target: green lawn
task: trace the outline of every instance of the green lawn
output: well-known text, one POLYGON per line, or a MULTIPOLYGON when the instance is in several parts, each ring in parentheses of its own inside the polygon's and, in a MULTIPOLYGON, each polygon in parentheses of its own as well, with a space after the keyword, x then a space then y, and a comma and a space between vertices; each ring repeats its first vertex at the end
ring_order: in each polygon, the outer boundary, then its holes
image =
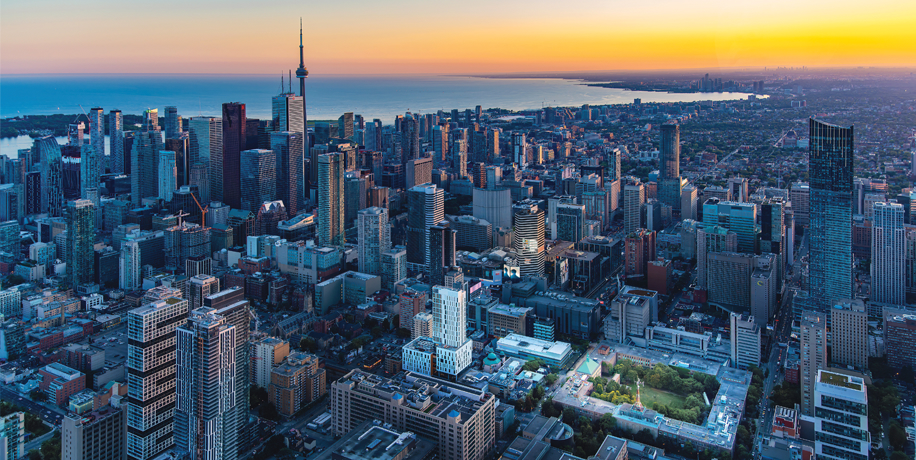
MULTIPOLYGON (((685 398, 676 394, 665 391, 652 388, 645 386, 640 386, 641 399, 643 406, 651 409, 654 402, 658 402, 671 408, 682 409, 685 398)), ((634 400, 637 393, 635 384, 629 386, 632 395, 634 395, 634 400)))

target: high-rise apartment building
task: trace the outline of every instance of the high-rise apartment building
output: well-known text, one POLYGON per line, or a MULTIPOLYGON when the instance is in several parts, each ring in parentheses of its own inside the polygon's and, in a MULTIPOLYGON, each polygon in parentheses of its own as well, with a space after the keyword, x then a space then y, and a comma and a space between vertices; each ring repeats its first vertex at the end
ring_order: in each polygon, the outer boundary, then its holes
POLYGON ((800 226, 807 226, 809 222, 810 190, 810 184, 802 182, 792 183, 789 192, 791 205, 796 219, 796 223, 800 226))
POLYGON ((646 201, 646 191, 644 185, 637 180, 630 180, 625 183, 623 189, 624 233, 630 233, 642 227, 641 218, 642 208, 646 201))
POLYGON ((893 369, 900 370, 906 367, 916 368, 916 349, 913 345, 916 341, 916 314, 906 311, 891 309, 885 309, 883 313, 884 321, 885 348, 887 352, 888 365, 893 369))
POLYGON ((680 215, 682 220, 690 219, 693 220, 697 220, 697 204, 698 190, 694 185, 688 184, 682 188, 681 195, 681 203, 680 207, 681 211, 680 215))
POLYGON ((119 258, 119 287, 126 291, 130 291, 138 289, 142 283, 141 265, 141 251, 139 241, 129 240, 124 242, 121 246, 119 258))
POLYGON ((220 292, 220 284, 219 279, 213 276, 205 274, 199 274, 191 277, 188 281, 188 298, 191 310, 203 307, 205 298, 220 292))
POLYGON ((294 216, 304 209, 306 197, 305 189, 304 148, 305 139, 301 132, 289 131, 278 131, 270 134, 271 148, 275 156, 276 170, 276 198, 283 201, 290 215, 294 216))
POLYGON ((167 202, 171 202, 174 191, 177 190, 177 168, 175 151, 163 150, 159 152, 158 173, 159 179, 158 192, 158 196, 167 202))
POLYGON ((815 425, 815 454, 817 459, 868 459, 870 448, 868 420, 868 402, 866 386, 863 378, 824 370, 818 370, 813 393, 815 425))
POLYGON ((67 236, 66 257, 68 279, 73 287, 85 284, 93 283, 95 279, 94 260, 95 227, 96 223, 96 208, 90 200, 81 199, 67 203, 66 221, 67 225, 67 236))
POLYGON ((241 172, 241 152, 245 149, 247 141, 246 118, 246 107, 244 103, 233 102, 222 104, 222 155, 221 196, 217 195, 211 186, 211 199, 219 199, 234 209, 241 209, 242 191, 240 186, 241 172))
POLYGON ((776 267, 778 281, 781 283, 785 276, 786 256, 786 247, 794 243, 787 239, 785 223, 785 201, 781 198, 773 198, 768 200, 760 205, 760 216, 759 251, 762 253, 771 253, 777 255, 777 262, 776 267))
POLYGON ((235 380, 241 377, 235 361, 236 355, 235 345, 237 329, 213 309, 208 307, 202 307, 191 311, 186 322, 177 328, 175 343, 176 396, 174 414, 174 431, 175 447, 183 452, 187 452, 191 460, 231 460, 237 458, 239 438, 235 423, 236 405, 243 402, 235 399, 235 380))
POLYGON ((62 419, 61 426, 61 460, 121 460, 127 457, 127 428, 126 411, 122 408, 106 406, 88 413, 80 414, 71 412, 62 419))
POLYGON ((173 428, 176 399, 176 330, 189 315, 188 301, 175 297, 168 298, 151 302, 128 313, 128 345, 127 376, 129 382, 127 404, 127 459, 132 460, 150 460, 163 453, 174 445, 173 428))
POLYGON ((801 358, 800 369, 801 391, 801 409, 803 415, 814 416, 816 403, 815 394, 815 385, 819 370, 827 368, 827 318, 824 313, 812 311, 806 311, 802 313, 801 328, 800 350, 801 358))
POLYGON ((834 364, 842 366, 851 366, 860 370, 868 369, 868 316, 864 304, 861 300, 841 299, 830 309, 831 321, 831 359, 834 364))
POLYGON ((401 163, 405 164, 411 160, 420 158, 420 148, 419 125, 417 121, 413 116, 409 115, 401 118, 400 127, 400 143, 402 159, 401 163))
POLYGON ((512 132, 512 138, 513 160, 518 166, 521 169, 525 169, 528 163, 527 150, 526 134, 523 132, 512 132))
POLYGON ((251 380, 251 384, 267 389, 271 381, 271 373, 275 367, 281 364, 289 354, 289 342, 275 337, 265 336, 251 342, 250 353, 252 359, 251 380))
POLYGON ((702 290, 707 289, 707 255, 712 253, 723 252, 736 252, 738 243, 737 233, 720 226, 706 226, 697 229, 696 234, 697 280, 697 287, 702 290))
POLYGON ((854 165, 854 139, 852 127, 846 128, 821 122, 811 118, 809 122, 810 152, 809 166, 810 188, 809 234, 809 298, 813 307, 826 313, 836 300, 852 298, 853 273, 852 242, 852 200, 854 165))
POLYGON ((430 157, 426 157, 409 160, 406 165, 405 187, 409 189, 417 185, 427 184, 431 182, 433 166, 433 159, 430 157))
POLYGON ((895 201, 889 202, 878 202, 874 204, 871 234, 871 301, 894 305, 904 305, 906 301, 906 232, 904 228, 904 207, 895 201))
POLYGON ((280 414, 289 417, 293 416, 306 405, 322 397, 327 391, 325 369, 319 368, 319 360, 317 356, 302 352, 288 354, 285 362, 271 371, 268 388, 268 401, 274 404, 280 414))
POLYGON ((682 182, 679 171, 680 152, 679 135, 679 125, 668 123, 661 125, 661 137, 659 157, 658 198, 661 203, 668 206, 674 210, 680 210, 681 203, 682 182))
MULTIPOLYGON (((441 286, 433 286, 432 336, 426 337, 418 337, 403 347, 403 366, 405 370, 431 376, 440 376, 455 382, 460 373, 471 364, 473 343, 466 337, 467 300, 465 291, 441 286)), ((419 315, 414 315, 415 321, 419 315)))
POLYGON ((404 246, 397 246, 388 251, 381 253, 382 279, 382 287, 394 293, 394 285, 407 277, 407 254, 404 246))
POLYGON ((382 266, 382 254, 391 249, 390 232, 387 208, 371 207, 358 211, 358 263, 360 272, 375 275, 381 275, 383 271, 382 266))
POLYGON ((345 241, 344 224, 345 203, 344 186, 344 164, 343 153, 329 153, 318 156, 318 190, 319 194, 318 207, 319 225, 318 223, 319 241, 320 246, 343 246, 345 241))
POLYGON ((274 154, 271 150, 259 149, 245 150, 240 153, 241 209, 248 211, 257 212, 263 202, 275 201, 277 188, 276 167, 276 159, 274 154))
POLYGON ((407 257, 408 267, 416 271, 424 271, 430 265, 430 228, 444 219, 444 190, 433 184, 426 184, 413 187, 407 191, 408 214, 407 223, 407 257))
POLYGON ((0 458, 7 459, 21 459, 25 454, 24 448, 26 443, 25 439, 26 431, 25 429, 24 412, 14 412, 0 418, 0 458))
POLYGON ((429 228, 429 242, 430 240, 429 254, 430 262, 427 268, 430 275, 430 281, 431 285, 445 285, 445 275, 449 268, 456 264, 456 250, 457 230, 452 227, 447 219, 429 228))
POLYGON ((730 313, 730 337, 732 365, 740 369, 746 369, 751 366, 759 366, 761 359, 761 330, 754 317, 730 313))
POLYGON ((144 198, 157 197, 159 193, 158 165, 159 161, 159 152, 163 150, 161 132, 157 129, 144 130, 136 133, 133 140, 131 156, 131 201, 135 206, 139 206, 144 198))
POLYGON ((656 232, 644 229, 639 229, 628 234, 625 243, 625 267, 624 272, 627 277, 633 277, 637 278, 647 276, 649 263, 656 260, 656 232))
POLYGON ((366 420, 375 419, 391 424, 398 431, 408 430, 418 435, 436 442, 438 446, 438 458, 445 460, 481 460, 491 453, 495 445, 496 434, 495 396, 490 393, 455 383, 448 383, 410 373, 398 380, 392 380, 367 373, 360 370, 354 370, 331 385, 329 392, 331 396, 330 407, 332 418, 332 429, 336 435, 344 435, 366 420), (447 394, 443 398, 433 401, 433 394, 447 394))
POLYGON ((125 170, 125 157, 124 142, 123 119, 122 114, 120 110, 111 110, 109 114, 109 133, 110 143, 109 156, 112 173, 123 173, 125 170))
MULTIPOLYGON (((561 203, 556 205, 556 212, 555 216, 556 224, 556 234, 555 239, 576 243, 586 236, 586 212, 585 205, 570 203, 561 203)), ((551 225, 553 231, 553 223, 551 225)))
POLYGON ((41 166, 40 178, 41 212, 46 213, 51 217, 63 217, 63 166, 60 146, 54 136, 46 136, 34 139, 32 148, 33 154, 40 160, 41 166))
MULTIPOLYGON (((426 292, 412 290, 408 289, 401 293, 399 299, 399 328, 412 329, 413 325, 413 318, 417 315, 425 312, 426 308, 427 296, 426 292)), ((427 336, 431 334, 430 332, 427 336)))
POLYGON ((519 268, 520 276, 540 276, 544 274, 545 254, 545 218, 544 211, 540 209, 536 201, 530 200, 524 200, 512 206, 513 214, 513 246, 516 252, 519 268))
MULTIPOLYGON (((104 171, 104 165, 103 161, 105 154, 105 131, 104 112, 102 108, 96 107, 90 109, 88 114, 89 122, 91 151, 94 158, 90 161, 96 168, 92 171, 93 177, 96 181, 94 187, 98 187, 98 179, 104 171)), ((87 161, 85 157, 80 161, 87 161)))

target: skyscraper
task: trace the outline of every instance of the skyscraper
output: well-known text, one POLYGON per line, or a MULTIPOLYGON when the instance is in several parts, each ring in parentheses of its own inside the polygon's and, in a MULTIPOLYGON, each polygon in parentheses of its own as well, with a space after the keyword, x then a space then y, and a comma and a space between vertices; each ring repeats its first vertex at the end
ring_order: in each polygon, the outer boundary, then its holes
POLYGON ((897 305, 903 305, 907 302, 905 289, 906 283, 906 232, 904 228, 904 209, 902 205, 893 200, 889 202, 879 202, 874 204, 873 211, 873 220, 871 234, 871 301, 897 305))
POLYGON ((814 409, 814 453, 817 459, 868 459, 871 444, 869 442, 868 400, 865 382, 862 378, 820 369, 815 376, 813 395, 814 409))
POLYGON ((93 283, 95 278, 94 261, 94 251, 96 216, 96 209, 93 203, 88 200, 83 199, 68 202, 66 215, 67 229, 67 238, 66 257, 68 280, 73 287, 84 284, 93 283))
POLYGON ((158 174, 159 183, 158 190, 158 196, 167 202, 172 201, 172 195, 177 188, 177 169, 174 151, 165 150, 159 151, 158 174))
MULTIPOLYGON (((207 171, 205 177, 207 182, 206 187, 201 187, 202 184, 198 183, 199 190, 201 194, 201 201, 205 202, 211 200, 222 201, 222 119, 213 117, 192 117, 189 122, 189 162, 192 174, 197 164, 207 171)), ((203 180, 202 176, 198 175, 198 180, 203 180)), ((194 184, 193 176, 190 183, 194 184)))
POLYGON ((305 131, 303 120, 303 97, 290 93, 283 93, 272 98, 272 127, 274 132, 282 132, 286 131, 303 134, 305 131))
POLYGON ((518 259, 519 271, 522 276, 530 275, 535 276, 542 276, 544 272, 545 252, 545 220, 544 211, 538 207, 537 201, 525 200, 513 205, 513 222, 514 228, 513 245, 518 259))
POLYGON ((641 227, 641 211, 646 199, 646 193, 643 184, 637 180, 629 180, 624 187, 623 193, 624 209, 624 232, 628 233, 632 232, 641 227))
POLYGON ((738 252, 749 253, 756 253, 758 234, 758 230, 756 222, 757 212, 757 206, 751 203, 742 203, 730 201, 721 201, 717 198, 710 198, 703 204, 703 222, 707 227, 719 225, 738 234, 738 252))
POLYGON ((176 399, 176 330, 189 315, 188 301, 173 296, 160 300, 156 300, 128 312, 128 351, 127 372, 129 381, 127 402, 128 422, 127 444, 128 460, 150 460, 174 445, 173 428, 176 399))
POLYGON ((810 186, 809 191, 809 256, 809 299, 813 302, 812 307, 825 313, 835 301, 852 297, 853 274, 852 269, 852 200, 854 164, 854 139, 852 127, 845 128, 821 122, 811 118, 809 122, 810 152, 809 167, 810 186))
POLYGON ((133 143, 131 158, 131 201, 135 206, 139 206, 144 198, 155 197, 159 196, 159 186, 158 171, 159 153, 163 148, 161 133, 157 130, 146 130, 136 133, 133 143))
POLYGON ((276 160, 273 150, 253 149, 240 152, 241 200, 241 210, 257 212, 262 203, 275 200, 277 183, 276 174, 276 160))
POLYGON ((191 311, 187 322, 176 330, 176 368, 175 445, 184 452, 188 452, 191 460, 229 460, 237 458, 238 441, 237 433, 230 431, 234 426, 235 406, 240 403, 235 397, 235 379, 239 377, 236 365, 236 327, 228 322, 212 308, 202 307, 191 311))
POLYGON ((586 216, 585 205, 570 203, 561 203, 556 205, 556 238, 566 241, 577 243, 586 236, 585 225, 586 216))
POLYGON ((806 311, 802 313, 800 346, 801 356, 800 370, 801 390, 801 406, 802 414, 811 416, 815 415, 814 410, 816 402, 814 396, 815 381, 819 370, 827 367, 827 316, 822 312, 806 311))
POLYGON ((658 194, 659 201, 675 210, 679 210, 682 184, 679 172, 680 147, 679 142, 679 125, 667 123, 661 126, 661 137, 659 159, 658 194))
POLYGON ((408 190, 407 247, 407 260, 409 268, 414 271, 424 271, 430 264, 429 250, 429 228, 444 220, 444 190, 437 187, 433 184, 417 185, 408 190))
POLYGON ((405 116, 401 121, 400 135, 402 154, 402 163, 406 164, 408 161, 420 158, 420 147, 419 128, 417 120, 411 116, 405 116))
POLYGON ((318 210, 319 224, 319 245, 324 246, 343 246, 345 241, 344 224, 345 201, 344 192, 344 164, 343 153, 329 153, 318 156, 318 164, 319 204, 318 210))
POLYGON ((512 140, 513 156, 513 160, 521 169, 525 169, 527 166, 527 147, 526 136, 524 132, 513 132, 512 140))
POLYGON ((141 276, 141 251, 138 241, 132 240, 127 240, 122 243, 119 257, 119 288, 128 291, 139 289, 142 281, 141 276))
MULTIPOLYGON (((90 108, 89 114, 90 126, 90 143, 92 147, 92 159, 91 163, 94 165, 93 176, 94 181, 95 187, 98 187, 98 179, 105 170, 104 165, 105 147, 104 143, 105 139, 104 120, 103 108, 90 108)), ((87 160, 84 154, 82 161, 87 160)))
POLYGON ((456 265, 456 246, 457 230, 450 227, 449 221, 445 220, 429 228, 429 243, 430 241, 429 254, 430 262, 428 268, 428 272, 430 276, 430 284, 434 286, 439 285, 445 285, 445 274, 450 267, 456 265))
MULTIPOLYGON (((245 148, 247 140, 246 121, 246 104, 235 102, 223 103, 222 110, 222 156, 221 197, 223 202, 236 209, 242 209, 240 180, 241 168, 241 153, 245 148)), ((211 186, 211 199, 218 198, 211 186)))
POLYGON ((181 118, 178 114, 177 106, 165 106, 165 135, 166 139, 177 139, 182 132, 182 123, 181 118))
POLYGON ((270 133, 271 149, 275 155, 276 171, 276 198, 283 201, 291 217, 295 215, 304 207, 306 197, 305 192, 304 159, 303 148, 305 142, 302 132, 284 131, 270 133))
POLYGON ((830 311, 831 319, 831 363, 842 366, 852 366, 857 369, 864 370, 868 368, 868 316, 864 303, 860 300, 847 299, 837 302, 830 311))
POLYGON ((40 178, 41 192, 41 212, 48 213, 49 217, 61 217, 63 213, 63 167, 60 147, 56 139, 52 135, 34 139, 32 149, 41 162, 41 174, 40 178))
POLYGON ((339 117, 338 122, 338 137, 346 139, 352 140, 354 135, 354 116, 353 112, 347 112, 339 117))
POLYGON ((391 249, 390 234, 387 208, 371 207, 358 211, 358 260, 360 272, 375 275, 383 275, 381 255, 391 249))
POLYGON ((125 171, 124 158, 124 143, 123 120, 121 110, 111 110, 109 114, 109 127, 110 147, 109 151, 111 170, 112 173, 122 173, 125 171))

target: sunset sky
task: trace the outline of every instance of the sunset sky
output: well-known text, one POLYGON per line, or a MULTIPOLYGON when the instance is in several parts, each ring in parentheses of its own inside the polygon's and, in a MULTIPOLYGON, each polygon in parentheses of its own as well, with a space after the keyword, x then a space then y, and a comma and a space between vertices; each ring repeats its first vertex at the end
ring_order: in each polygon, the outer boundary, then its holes
POLYGON ((766 66, 916 66, 916 1, 910 0, 754 0, 687 1, 683 0, 510 0, 433 2, 417 0, 250 1, 198 0, 143 2, 131 0, 5 0, 0 3, 0 73, 279 73, 298 65, 298 17, 304 18, 306 67, 321 74, 464 73, 542 71, 625 70, 766 66))

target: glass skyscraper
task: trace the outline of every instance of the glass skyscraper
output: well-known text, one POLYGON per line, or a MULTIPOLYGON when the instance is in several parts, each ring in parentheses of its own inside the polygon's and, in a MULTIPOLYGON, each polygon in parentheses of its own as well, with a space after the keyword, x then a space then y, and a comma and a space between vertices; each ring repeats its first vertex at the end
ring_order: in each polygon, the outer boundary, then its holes
POLYGON ((253 149, 241 152, 240 174, 241 178, 241 198, 242 210, 257 212, 262 203, 275 200, 277 187, 276 170, 276 160, 272 151, 263 149, 253 149))
POLYGON ((240 155, 246 144, 247 135, 246 124, 246 108, 245 104, 234 102, 223 104, 222 127, 222 156, 221 160, 222 168, 222 186, 219 190, 219 196, 211 186, 211 198, 220 199, 232 208, 241 209, 240 170, 240 155))
POLYGON ((305 141, 302 132, 284 131, 270 133, 271 149, 275 155, 276 171, 276 183, 277 199, 282 200, 290 215, 294 216, 304 207, 305 201, 304 148, 305 141))
POLYGON ((809 171, 810 182, 809 187, 809 290, 810 308, 826 312, 837 300, 851 298, 853 281, 852 237, 852 201, 854 168, 853 163, 853 151, 854 139, 852 126, 846 128, 821 122, 811 118, 809 122, 810 146, 809 171))

